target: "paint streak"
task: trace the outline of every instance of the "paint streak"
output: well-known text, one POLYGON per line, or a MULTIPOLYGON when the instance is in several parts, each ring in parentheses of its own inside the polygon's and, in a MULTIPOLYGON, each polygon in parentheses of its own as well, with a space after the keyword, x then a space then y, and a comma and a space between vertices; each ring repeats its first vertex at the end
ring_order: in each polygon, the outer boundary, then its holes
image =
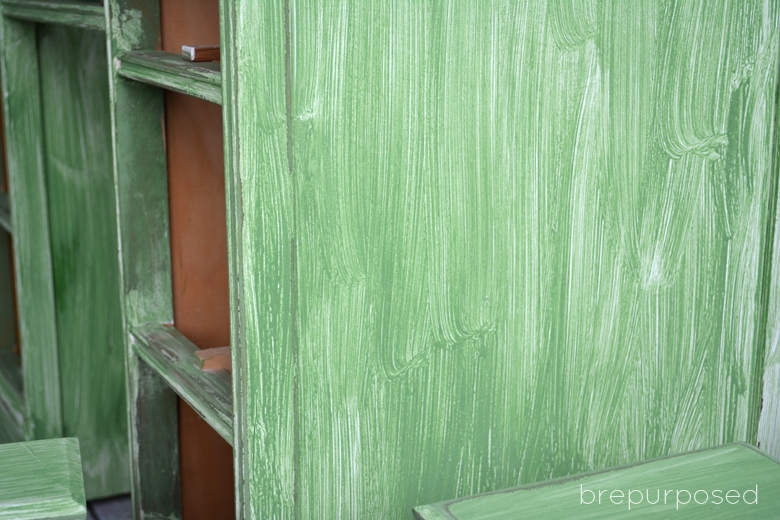
POLYGON ((762 269, 771 244, 765 243, 776 173, 772 169, 780 10, 773 4, 537 2, 319 2, 292 0, 259 6, 243 1, 230 8, 224 74, 229 161, 237 172, 228 193, 234 313, 234 366, 240 496, 248 517, 301 518, 406 518, 411 506, 754 437, 762 351, 762 269), (289 51, 289 98, 282 80, 289 51), (290 39, 283 46, 286 15, 290 39))
POLYGON ((109 496, 128 491, 129 483, 124 356, 119 294, 120 287, 111 155, 107 60, 103 33, 41 25, 38 29, 38 44, 40 60, 47 182, 48 189, 62 396, 64 434, 79 438, 83 457, 85 485, 87 497, 109 496))

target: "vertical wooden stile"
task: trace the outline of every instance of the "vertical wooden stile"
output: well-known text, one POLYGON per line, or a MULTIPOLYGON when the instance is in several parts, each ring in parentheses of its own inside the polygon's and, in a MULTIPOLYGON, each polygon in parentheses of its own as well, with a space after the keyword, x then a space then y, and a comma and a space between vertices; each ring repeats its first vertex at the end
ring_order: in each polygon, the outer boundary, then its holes
POLYGON ((29 423, 25 436, 29 439, 42 439, 62 436, 61 395, 47 198, 44 167, 42 115, 35 24, 13 20, 3 16, 0 22, 2 33, 2 74, 9 195, 14 226, 13 243, 17 294, 20 341, 24 350, 22 367, 25 384, 24 391, 29 423))
POLYGON ((181 502, 176 395, 158 375, 141 361, 133 351, 130 327, 144 322, 172 323, 167 177, 162 123, 163 113, 163 95, 159 89, 117 77, 117 55, 131 50, 156 48, 159 42, 159 6, 157 1, 127 0, 106 1, 106 19, 111 98, 112 138, 122 284, 123 327, 127 353, 130 442, 132 447, 131 482, 135 518, 181 518, 181 502))
POLYGON ((294 267, 293 177, 290 169, 286 80, 288 66, 287 1, 262 2, 221 0, 221 50, 230 290, 234 409, 234 448, 237 518, 293 518, 296 514, 296 464, 297 434, 295 426, 295 380, 296 366, 293 306, 294 294, 294 267))

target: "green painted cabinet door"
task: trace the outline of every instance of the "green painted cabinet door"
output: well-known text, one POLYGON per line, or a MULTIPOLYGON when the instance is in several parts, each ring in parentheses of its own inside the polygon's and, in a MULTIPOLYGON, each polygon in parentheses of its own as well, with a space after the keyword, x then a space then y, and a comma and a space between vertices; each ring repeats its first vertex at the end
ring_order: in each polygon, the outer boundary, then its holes
POLYGON ((84 470, 84 485, 87 498, 115 495, 129 490, 129 480, 125 378, 116 231, 117 224, 113 184, 107 57, 104 34, 97 29, 103 21, 103 7, 78 5, 70 18, 68 5, 36 4, 2 5, 4 109, 17 279, 23 384, 19 383, 19 399, 28 416, 20 419, 23 436, 34 439, 63 436, 79 438, 84 470))
POLYGON ((234 171, 228 192, 234 315, 233 337, 239 502, 245 518, 407 518, 416 505, 734 441, 756 442, 770 279, 769 263, 776 203, 775 126, 780 8, 776 3, 499 1, 253 2, 246 0, 223 4, 223 78, 228 172, 234 171))

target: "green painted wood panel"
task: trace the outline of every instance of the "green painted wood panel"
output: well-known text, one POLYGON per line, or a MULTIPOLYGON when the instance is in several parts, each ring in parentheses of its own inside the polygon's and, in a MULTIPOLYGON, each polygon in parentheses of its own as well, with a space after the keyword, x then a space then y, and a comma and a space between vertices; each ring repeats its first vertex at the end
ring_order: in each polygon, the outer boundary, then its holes
POLYGON ((285 60, 286 20, 283 2, 221 2, 221 52, 228 242, 231 312, 231 335, 234 415, 234 454, 236 477, 236 518, 297 518, 295 495, 296 484, 295 455, 296 451, 295 392, 296 357, 293 347, 293 292, 294 224, 292 181, 287 164, 287 114, 285 104, 285 60))
POLYGON ((25 390, 24 394, 28 424, 25 433, 26 439, 38 439, 62 436, 62 405, 57 341, 51 248, 44 162, 40 82, 35 25, 3 17, 0 23, 2 34, 2 54, 0 58, 2 69, 3 103, 8 181, 12 220, 14 224, 13 244, 20 343, 23 352, 22 367, 25 390))
POLYGON ((766 265, 771 243, 776 177, 773 167, 778 51, 778 5, 750 1, 732 5, 697 2, 338 2, 295 1, 223 5, 223 78, 229 195, 234 361, 238 482, 244 517, 307 518, 406 518, 414 505, 740 440, 755 442, 763 371, 766 265))
POLYGON ((119 294, 120 288, 111 148, 107 59, 104 34, 54 25, 39 25, 38 37, 46 176, 48 195, 61 384, 62 385, 63 435, 79 437, 84 465, 85 490, 88 498, 114 495, 129 491, 129 457, 127 435, 124 355, 119 294))
POLYGON ((60 520, 86 520, 87 515, 78 439, 72 438, 62 438, 42 441, 35 441, 0 445, 0 467, 4 469, 0 474, 0 520, 37 520, 41 519, 60 520))
POLYGON ((650 518, 655 519, 668 518, 672 515, 686 518, 729 519, 763 519, 775 517, 780 509, 780 462, 748 445, 732 444, 719 447, 641 463, 597 473, 576 476, 415 508, 416 517, 425 520, 514 520, 520 518, 572 518, 585 519, 650 518))

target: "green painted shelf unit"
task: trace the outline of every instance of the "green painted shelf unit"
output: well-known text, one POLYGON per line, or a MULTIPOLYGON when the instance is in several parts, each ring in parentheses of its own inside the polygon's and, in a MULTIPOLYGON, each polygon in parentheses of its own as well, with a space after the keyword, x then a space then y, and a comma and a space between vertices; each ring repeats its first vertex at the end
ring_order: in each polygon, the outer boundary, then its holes
POLYGON ((159 3, 133 0, 110 0, 106 2, 107 18, 113 22, 107 32, 107 43, 112 63, 111 86, 112 136, 123 286, 123 311, 128 373, 129 416, 132 453, 131 471, 133 506, 136 518, 181 518, 181 489, 176 394, 185 401, 232 446, 234 438, 231 376, 225 370, 203 371, 196 367, 196 346, 174 328, 172 306, 167 172, 163 130, 163 88, 220 104, 222 101, 222 76, 219 64, 184 62, 180 56, 155 50, 160 34, 159 3))
POLYGON ((84 471, 84 489, 88 498, 116 495, 129 489, 124 358, 120 330, 118 266, 111 152, 109 141, 108 63, 105 46, 105 10, 100 4, 63 1, 1 0, 1 13, 3 110, 9 195, 0 199, 0 225, 12 235, 21 362, 9 355, 4 344, 0 358, 0 438, 3 442, 64 437, 79 437, 84 471))
POLYGON ((0 445, 0 520, 86 520, 87 514, 79 443, 76 437, 22 442, 0 445))

